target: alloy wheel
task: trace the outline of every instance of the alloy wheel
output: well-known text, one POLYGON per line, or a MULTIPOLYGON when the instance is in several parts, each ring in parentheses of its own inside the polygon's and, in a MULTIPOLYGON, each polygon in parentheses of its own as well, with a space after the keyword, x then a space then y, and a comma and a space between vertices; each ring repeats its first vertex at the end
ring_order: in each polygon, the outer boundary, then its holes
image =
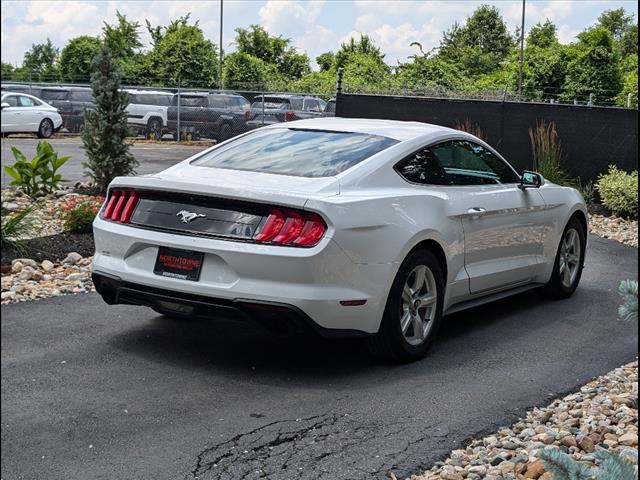
POLYGON ((400 320, 400 328, 407 343, 414 346, 419 345, 425 341, 434 322, 437 304, 437 288, 435 278, 431 270, 426 265, 417 265, 408 276, 402 291, 402 302, 400 320))
POLYGON ((580 265, 581 253, 581 246, 579 234, 575 229, 571 228, 566 231, 561 244, 559 259, 559 274, 563 286, 568 288, 572 286, 578 274, 580 265))

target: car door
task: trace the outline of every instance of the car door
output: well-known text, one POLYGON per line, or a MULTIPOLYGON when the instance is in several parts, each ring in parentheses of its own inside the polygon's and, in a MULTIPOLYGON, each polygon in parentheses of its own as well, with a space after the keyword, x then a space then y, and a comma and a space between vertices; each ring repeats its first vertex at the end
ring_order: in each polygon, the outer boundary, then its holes
POLYGON ((452 200, 452 210, 462 221, 465 243, 465 268, 469 277, 470 294, 481 294, 513 287, 533 281, 545 261, 543 251, 544 239, 548 232, 544 216, 545 202, 537 189, 521 189, 519 177, 511 167, 496 154, 478 143, 467 140, 452 140, 432 146, 431 150, 442 168, 452 200))
POLYGON ((21 121, 23 125, 24 131, 37 131, 40 123, 43 117, 42 104, 38 101, 30 97, 23 95, 19 95, 18 100, 21 111, 21 121))
POLYGON ((18 103, 18 95, 9 94, 2 97, 2 102, 10 105, 2 108, 1 113, 2 132, 18 132, 21 116, 21 110, 18 103))

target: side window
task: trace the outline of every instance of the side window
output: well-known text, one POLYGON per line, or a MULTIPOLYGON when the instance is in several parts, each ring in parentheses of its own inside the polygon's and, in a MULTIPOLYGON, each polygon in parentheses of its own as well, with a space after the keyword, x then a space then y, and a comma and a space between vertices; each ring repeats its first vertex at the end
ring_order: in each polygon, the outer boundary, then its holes
POLYGON ((508 165, 484 147, 469 141, 456 140, 433 146, 432 150, 446 174, 450 185, 485 185, 509 183, 516 183, 518 180, 515 174, 508 165))
POLYGON ((219 95, 213 95, 209 97, 209 103, 211 107, 215 108, 219 108, 223 109, 226 108, 226 103, 224 97, 223 97, 219 95))
POLYGON ((138 104, 139 102, 139 98, 138 100, 139 95, 132 93, 130 93, 128 94, 129 104, 138 104))
POLYGON ((29 97, 23 96, 22 95, 18 97, 19 105, 23 107, 32 107, 37 105, 38 104, 36 101, 29 97))
POLYGON ((18 106, 18 96, 14 95, 9 95, 2 99, 2 103, 6 103, 10 105, 8 106, 14 107, 18 106))
POLYGON ((304 104, 303 109, 304 111, 319 112, 320 110, 319 104, 317 100, 315 99, 304 99, 304 104))
POLYGON ((449 185, 448 179, 446 174, 437 158, 429 148, 425 148, 407 157, 401 161, 395 166, 395 170, 406 180, 412 183, 420 184, 439 185, 449 185))
POLYGON ((71 93, 70 98, 73 100, 81 102, 91 102, 93 101, 92 92, 89 90, 72 90, 71 93))

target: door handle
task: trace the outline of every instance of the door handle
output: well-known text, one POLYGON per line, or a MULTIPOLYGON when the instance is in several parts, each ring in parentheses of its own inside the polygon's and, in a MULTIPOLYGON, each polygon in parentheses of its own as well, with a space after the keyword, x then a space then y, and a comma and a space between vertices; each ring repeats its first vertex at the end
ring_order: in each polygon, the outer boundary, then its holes
POLYGON ((473 207, 468 209, 467 213, 473 217, 478 217, 486 213, 486 209, 482 207, 473 207))

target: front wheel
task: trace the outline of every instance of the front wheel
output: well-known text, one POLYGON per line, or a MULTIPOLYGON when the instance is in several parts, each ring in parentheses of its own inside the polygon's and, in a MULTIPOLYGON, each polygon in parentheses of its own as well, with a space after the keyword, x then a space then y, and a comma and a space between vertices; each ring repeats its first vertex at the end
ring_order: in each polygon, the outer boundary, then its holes
POLYGON ((160 140, 162 137, 162 121, 156 118, 151 118, 148 122, 146 132, 146 138, 152 140, 160 140))
POLYGON ((444 294, 444 280, 442 270, 437 259, 429 250, 418 250, 410 254, 402 264, 392 285, 379 331, 367 340, 369 348, 374 355, 401 362, 415 361, 423 357, 434 340, 441 323, 444 294))
POLYGON ((577 218, 573 217, 568 223, 562 235, 556 256, 553 271, 550 280, 545 286, 540 289, 540 293, 550 298, 559 299, 569 298, 576 290, 581 278, 584 264, 586 241, 586 233, 582 224, 577 218))
POLYGON ((37 134, 38 138, 49 138, 52 136, 53 132, 53 124, 51 120, 46 118, 41 121, 41 122, 39 126, 37 134))

